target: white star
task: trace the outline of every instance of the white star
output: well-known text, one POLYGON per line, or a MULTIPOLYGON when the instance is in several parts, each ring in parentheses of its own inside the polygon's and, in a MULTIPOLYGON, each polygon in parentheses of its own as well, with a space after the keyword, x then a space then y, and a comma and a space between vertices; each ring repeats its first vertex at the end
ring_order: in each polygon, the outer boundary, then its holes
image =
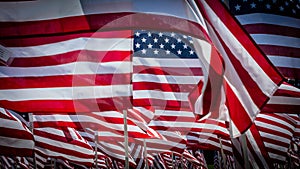
POLYGON ((148 32, 148 37, 151 37, 152 36, 150 32, 148 32))
POLYGON ((184 49, 187 49, 188 46, 185 44, 183 45, 184 49))
POLYGON ((170 51, 168 50, 166 50, 166 54, 169 55, 170 53, 170 51))
POLYGON ((134 34, 138 37, 141 35, 139 34, 141 33, 137 32, 134 34))
POLYGON ((174 44, 172 44, 171 47, 173 49, 175 49, 176 45, 174 44))
POLYGON ((142 51, 142 54, 146 54, 146 50, 144 49, 140 51, 142 51))
POLYGON ((193 44, 193 41, 191 40, 188 41, 192 44, 193 44))
POLYGON ((165 40, 165 43, 169 43, 169 39, 167 38, 163 39, 165 40))
POLYGON ((159 45, 162 50, 164 47, 164 46, 165 45, 161 44, 159 45))
POLYGON ((174 37, 175 35, 175 33, 173 31, 171 34, 171 37, 174 37))
POLYGON ((240 10, 241 6, 237 4, 235 7, 236 12, 237 11, 240 10))
POLYGON ((177 40, 178 44, 179 43, 182 41, 179 37, 177 40))
POLYGON ((141 40, 143 40, 141 41, 145 43, 147 39, 144 38, 144 36, 141 40))
POLYGON ((195 53, 193 52, 195 51, 191 50, 189 51, 190 55, 193 55, 195 53))
POLYGON ((285 9, 281 6, 279 7, 280 11, 283 11, 285 9))
POLYGON ((270 4, 266 4, 266 7, 267 9, 271 9, 271 5, 270 4))
POLYGON ((295 9, 294 9, 292 9, 292 13, 294 13, 295 15, 296 11, 295 9))
POLYGON ((177 51, 178 55, 181 55, 182 51, 180 50, 177 51))
POLYGON ((158 42, 158 39, 156 38, 153 39, 155 44, 156 43, 158 42))
POLYGON ((256 4, 253 2, 249 5, 251 5, 251 8, 256 8, 256 4))
POLYGON ((161 32, 159 32, 159 37, 162 37, 163 33, 161 32))
POLYGON ((287 2, 285 2, 285 5, 288 6, 290 4, 287 2))
POLYGON ((153 53, 157 55, 159 52, 156 48, 153 52, 155 52, 153 53))
POLYGON ((149 43, 147 46, 149 47, 147 48, 152 48, 153 45, 149 43))
POLYGON ((138 43, 135 44, 136 48, 140 48, 140 44, 138 43))
POLYGON ((182 35, 184 36, 182 37, 186 39, 188 37, 186 35, 182 35))

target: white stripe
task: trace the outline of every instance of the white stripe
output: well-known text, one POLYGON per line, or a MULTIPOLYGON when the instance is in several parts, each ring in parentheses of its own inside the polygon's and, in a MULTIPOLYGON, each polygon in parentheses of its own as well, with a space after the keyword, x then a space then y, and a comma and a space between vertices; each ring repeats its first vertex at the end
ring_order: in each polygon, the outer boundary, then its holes
POLYGON ((255 139, 250 131, 248 130, 249 131, 245 132, 245 134, 247 137, 250 143, 256 154, 257 155, 264 166, 264 168, 268 168, 268 166, 267 161, 266 163, 264 156, 263 158, 261 151, 260 153, 260 149, 255 140, 255 139))
POLYGON ((33 57, 48 56, 66 53, 69 52, 79 50, 104 51, 131 51, 132 47, 133 39, 123 38, 75 38, 77 39, 73 39, 60 42, 41 45, 36 46, 22 47, 13 47, 7 48, 13 53, 14 57, 33 57))
POLYGON ((295 98, 280 96, 273 96, 273 98, 272 96, 268 102, 268 104, 272 104, 285 105, 292 105, 297 106, 295 105, 300 105, 300 98, 295 98))
POLYGON ((185 117, 195 117, 192 111, 188 111, 180 110, 181 111, 177 110, 179 111, 173 110, 161 110, 155 109, 155 116, 171 116, 182 117, 180 116, 185 117))
POLYGON ((269 154, 270 158, 275 159, 277 159, 281 161, 285 161, 286 159, 286 157, 278 154, 275 154, 271 152, 269 152, 269 154))
POLYGON ((0 118, 0 127, 6 128, 9 129, 24 130, 22 131, 27 132, 25 128, 23 126, 21 122, 16 121, 9 119, 0 118))
POLYGON ((269 138, 269 139, 281 141, 281 142, 289 144, 290 143, 290 139, 286 138, 276 135, 273 134, 260 131, 259 132, 261 136, 261 137, 265 138, 269 138))
POLYGON ((131 85, 112 85, 110 86, 95 86, 73 87, 68 87, 46 88, 41 88, 25 89, 21 89, 15 90, 17 89, 5 90, 0 90, 0 96, 1 100, 17 101, 30 100, 68 100, 81 99, 102 98, 106 98, 126 96, 131 96, 131 85))
MULTIPOLYGON (((254 102, 251 97, 239 76, 233 66, 231 62, 227 56, 227 54, 223 48, 217 37, 214 33, 215 32, 211 32, 212 38, 214 38, 216 46, 220 49, 219 50, 223 56, 224 60, 226 63, 225 78, 228 83, 230 87, 233 91, 240 101, 242 105, 248 114, 249 116, 252 120, 259 111, 259 109, 254 102)), ((272 83, 270 84, 274 84, 275 85, 276 84, 272 83)))
POLYGON ((197 76, 182 76, 166 75, 162 75, 144 74, 135 74, 135 72, 132 76, 132 81, 135 82, 154 82, 158 83, 175 84, 197 84, 202 78, 203 77, 197 76))
POLYGON ((138 66, 136 65, 143 66, 149 66, 156 67, 154 66, 163 67, 182 68, 197 68, 201 67, 201 64, 198 58, 192 59, 184 59, 177 57, 179 58, 166 58, 168 59, 162 58, 147 58, 137 57, 133 57, 133 65, 138 66))
POLYGON ((79 0, 68 0, 63 2, 56 0, 52 1, 37 1, 15 2, 1 2, 0 5, 0 20, 3 21, 29 21, 36 20, 55 19, 65 17, 75 16, 79 15, 83 15, 83 13, 81 5, 79 0), (45 7, 47 8, 47 12, 45 12, 45 7))
POLYGON ((276 67, 282 67, 295 68, 299 68, 300 70, 300 58, 296 58, 284 56, 268 55, 267 56, 276 67))
POLYGON ((276 150, 281 151, 285 153, 287 153, 288 148, 287 147, 279 146, 279 145, 266 142, 264 142, 265 146, 276 150))
MULTIPOLYGON (((88 149, 75 144, 62 142, 57 140, 51 139, 43 136, 36 135, 34 136, 36 141, 39 142, 48 144, 54 147, 62 148, 66 150, 77 151, 75 152, 83 153, 88 155, 92 155, 93 153, 92 149, 88 149)), ((46 130, 42 130, 40 131, 45 131, 46 133, 46 130)), ((82 143, 86 144, 88 143, 85 143, 81 141, 82 143)), ((48 148, 51 150, 51 147, 48 148)), ((56 133, 52 133, 50 134, 54 134, 56 133)), ((78 139, 77 141, 79 141, 78 139)))
POLYGON ((152 120, 148 125, 148 126, 161 127, 169 127, 172 132, 174 129, 172 131, 172 128, 181 128, 182 130, 189 131, 192 127, 193 129, 194 122, 190 121, 186 122, 176 121, 164 121, 160 120, 158 121, 152 120))
POLYGON ((0 136, 0 145, 5 147, 20 148, 33 149, 34 143, 34 141, 32 140, 28 140, 16 138, 12 138, 8 137, 0 136))
POLYGON ((242 25, 253 24, 261 23, 268 24, 284 26, 292 27, 296 28, 300 28, 300 20, 295 18, 284 16, 276 15, 272 14, 260 13, 251 13, 253 14, 237 15, 236 16, 236 17, 242 25))
MULTIPOLYGON (((294 126, 287 122, 290 118, 285 114, 282 114, 285 116, 280 116, 286 119, 285 120, 281 120, 280 118, 273 117, 275 116, 260 113, 257 117, 259 117, 273 121, 272 124, 276 125, 277 124, 281 124, 288 127, 292 129, 294 129, 294 126)), ((259 122, 257 119, 255 122, 257 121, 259 122)), ((270 124, 269 122, 268 124, 270 124)))
POLYGON ((10 67, 0 66, 0 77, 38 77, 51 76, 68 75, 101 74, 108 74, 127 73, 131 73, 132 71, 131 66, 131 62, 127 62, 121 61, 119 62, 104 62, 100 63, 86 62, 74 62, 61 65, 50 66, 36 67, 28 67, 24 68, 20 67, 10 67))
POLYGON ((146 1, 142 2, 138 1, 107 0, 95 1, 83 1, 75 0, 63 2, 57 1, 47 1, 19 2, 0 2, 0 21, 26 21, 39 20, 56 19, 65 17, 76 16, 80 16, 86 14, 95 14, 127 12, 150 13, 159 14, 178 17, 194 21, 196 20, 188 6, 184 0, 179 1, 167 0, 162 1, 158 0, 146 1), (49 12, 45 12, 44 9, 46 6, 49 12), (35 14, 39 13, 39 15, 35 14))
POLYGON ((65 158, 73 161, 84 162, 93 163, 93 159, 91 158, 82 158, 74 156, 69 154, 65 154, 61 152, 59 152, 53 151, 49 149, 45 149, 41 147, 36 146, 36 148, 43 152, 45 154, 49 156, 59 157, 61 156, 65 158))
POLYGON ((134 90, 133 93, 133 98, 136 99, 150 99, 148 98, 156 99, 167 100, 184 101, 188 101, 188 94, 190 93, 178 92, 167 92, 152 90, 134 90))
POLYGON ((270 96, 274 93, 277 88, 277 86, 264 71, 256 62, 248 52, 240 43, 234 36, 231 32, 221 21, 218 17, 206 3, 206 2, 202 1, 207 10, 207 14, 210 15, 210 18, 214 18, 216 19, 211 22, 221 35, 225 36, 221 37, 228 46, 231 51, 235 57, 239 60, 243 67, 249 74, 253 80, 257 83, 261 90, 265 95, 270 96), (240 50, 235 50, 238 48, 240 50))
MULTIPOLYGON (((220 131, 229 135, 229 133, 227 129, 228 128, 221 127, 217 125, 213 124, 201 123, 195 123, 193 126, 194 128, 203 129, 203 130, 208 129, 216 131, 216 130, 219 131, 220 131)), ((202 131, 200 132, 204 132, 206 131, 202 131)))
POLYGON ((282 128, 272 124, 262 122, 258 121, 255 121, 255 123, 258 127, 259 126, 269 129, 276 131, 281 132, 285 134, 287 134, 291 136, 292 136, 292 133, 290 131, 286 130, 285 130, 282 128))
POLYGON ((251 36, 255 41, 258 45, 268 45, 281 46, 297 48, 300 48, 300 38, 296 38, 292 37, 278 35, 262 34, 251 34, 251 36))
POLYGON ((300 89, 297 88, 291 85, 288 85, 283 83, 283 84, 280 85, 279 88, 280 89, 294 91, 296 92, 300 92, 300 89))
POLYGON ((148 118, 151 119, 154 117, 154 112, 143 107, 133 107, 134 110, 137 111, 148 118))

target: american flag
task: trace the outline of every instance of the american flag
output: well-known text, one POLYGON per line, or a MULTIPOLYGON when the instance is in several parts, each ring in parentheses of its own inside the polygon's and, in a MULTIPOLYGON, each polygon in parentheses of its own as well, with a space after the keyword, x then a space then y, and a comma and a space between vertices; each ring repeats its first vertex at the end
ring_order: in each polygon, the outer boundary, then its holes
POLYGON ((271 1, 265 0, 252 1, 242 0, 229 0, 229 6, 230 10, 251 36, 261 49, 284 76, 291 79, 300 79, 300 58, 299 60, 300 48, 300 2, 296 0, 286 0, 288 1, 276 0, 271 1))
POLYGON ((193 47, 193 41, 191 37, 186 35, 172 32, 166 32, 142 30, 139 30, 134 32, 134 51, 132 60, 133 64, 132 86, 133 90, 133 106, 147 106, 151 105, 155 110, 154 118, 148 125, 157 130, 189 130, 195 120, 194 114, 190 109, 188 99, 188 95, 197 84, 201 78, 203 78, 201 63, 193 47))
POLYGON ((33 136, 32 131, 30 131, 28 126, 20 120, 12 113, 8 110, 1 108, 0 109, 0 141, 1 152, 0 154, 5 155, 27 156, 31 156, 33 155, 34 147, 34 140, 33 136))
MULTIPOLYGON (((216 47, 224 62, 219 64, 225 68, 224 73, 223 85, 220 93, 219 94, 220 104, 225 106, 222 113, 230 113, 232 132, 234 137, 238 136, 249 128, 255 117, 261 110, 265 103, 273 94, 284 80, 265 56, 258 48, 254 42, 248 37, 248 35, 241 27, 219 0, 215 2, 211 1, 199 0, 196 1, 200 11, 203 11, 203 17, 207 24, 207 29, 214 45, 216 47)), ((211 62, 210 66, 217 66, 215 62, 211 62)), ((199 42, 200 45, 204 43, 199 42)))

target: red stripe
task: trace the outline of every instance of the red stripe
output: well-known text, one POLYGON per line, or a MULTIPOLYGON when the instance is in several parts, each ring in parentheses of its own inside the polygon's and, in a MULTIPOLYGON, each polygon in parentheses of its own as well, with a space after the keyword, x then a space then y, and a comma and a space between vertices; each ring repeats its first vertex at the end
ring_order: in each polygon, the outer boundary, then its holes
POLYGON ((223 138, 228 138, 230 137, 229 133, 227 133, 217 129, 216 127, 216 129, 200 128, 191 128, 191 131, 194 132, 210 133, 215 134, 218 136, 222 137, 223 138))
MULTIPOLYGON (((196 68, 192 67, 184 67, 188 65, 184 65, 183 67, 177 67, 176 68, 170 67, 164 67, 146 66, 142 66, 134 65, 133 72, 134 73, 144 74, 163 75, 182 76, 203 76, 202 68, 200 66, 196 68)), ((172 62, 171 60, 170 62, 172 62)))
MULTIPOLYGON (((153 120, 154 121, 163 121, 178 122, 194 122, 195 120, 195 118, 194 117, 182 116, 172 116, 158 115, 160 116, 155 116, 153 120)), ((191 127, 193 126, 189 126, 187 127, 191 127)), ((183 113, 182 114, 183 116, 183 113)))
POLYGON ((2 146, 0 144, 1 154, 1 155, 6 156, 13 156, 11 155, 18 156, 31 157, 33 154, 33 149, 19 148, 12 147, 8 147, 2 146))
POLYGON ((189 92, 197 85, 195 84, 172 84, 166 83, 148 82, 133 82, 133 91, 138 90, 146 90, 144 91, 150 90, 148 91, 152 90, 166 92, 181 92, 181 93, 185 92, 189 92))
POLYGON ((277 67, 280 72, 287 78, 294 79, 300 79, 300 75, 299 71, 300 73, 300 68, 296 68, 284 67, 277 67))
POLYGON ((283 46, 265 45, 261 44, 258 46, 263 50, 266 55, 284 56, 295 58, 300 58, 300 49, 298 48, 289 47, 283 46))
POLYGON ((296 124, 294 120, 295 119, 292 119, 286 114, 269 113, 265 113, 261 112, 255 120, 257 121, 261 121, 268 120, 270 121, 266 123, 273 124, 277 125, 278 124, 276 123, 281 124, 279 121, 275 120, 267 119, 272 117, 276 119, 281 120, 291 125, 291 126, 295 126, 296 124), (259 116, 263 114, 268 116, 267 117, 259 116))
MULTIPOLYGON (((37 128, 35 129, 34 130, 34 134, 35 136, 47 138, 51 140, 60 142, 65 143, 69 143, 70 145, 71 146, 67 148, 73 148, 73 146, 77 146, 82 147, 88 149, 92 151, 92 150, 91 146, 86 143, 76 140, 68 140, 65 136, 61 136, 59 135, 53 134, 52 130, 48 132, 45 131, 47 130, 42 130, 42 131, 37 128)), ((83 153, 73 150, 71 150, 64 149, 61 147, 64 150, 66 150, 66 154, 69 151, 74 151, 74 155, 77 152, 80 154, 82 154, 82 157, 86 156, 88 155, 83 153)), ((40 143, 43 143, 37 138, 36 137, 36 141, 40 143)), ((49 148, 52 147, 54 146, 49 144, 49 148)), ((47 150, 47 146, 43 148, 46 148, 47 150)), ((42 145, 37 144, 40 146, 42 145)), ((72 153, 68 154, 71 155, 72 153)), ((57 152, 59 152, 58 150, 57 152)), ((80 156, 77 157, 80 157, 81 155, 80 156)))
POLYGON ((287 152, 283 152, 278 150, 279 149, 270 148, 266 147, 266 150, 270 153, 271 153, 283 156, 285 158, 279 157, 279 160, 278 158, 274 158, 270 157, 271 158, 273 163, 284 163, 286 162, 287 152))
POLYGON ((274 112, 279 113, 288 113, 286 112, 291 113, 298 114, 300 109, 300 105, 292 105, 280 104, 282 105, 278 104, 266 104, 262 110, 265 112, 274 113, 274 112))
MULTIPOLYGON (((281 76, 277 71, 272 65, 265 55, 263 54, 251 39, 247 33, 242 28, 225 7, 221 3, 221 2, 210 1, 206 1, 206 2, 210 7, 213 11, 223 23, 231 32, 243 47, 248 51, 251 56, 271 79, 277 84, 279 84, 284 80, 281 76)), ((206 11, 201 2, 197 1, 202 11, 206 11)), ((210 23, 211 22, 209 18, 208 17, 204 15, 207 19, 210 23)))
POLYGON ((57 34, 66 34, 74 32, 88 32, 100 30, 119 30, 123 28, 130 29, 142 29, 165 30, 170 31, 181 32, 184 34, 192 35, 199 38, 204 37, 203 32, 205 32, 201 26, 196 23, 179 18, 169 16, 149 14, 136 13, 126 12, 120 13, 111 13, 90 15, 69 17, 49 20, 36 21, 20 22, 1 22, 0 27, 1 37, 24 36, 41 36, 57 34), (180 24, 174 24, 175 23, 182 23, 180 24))
POLYGON ((283 89, 278 89, 274 94, 274 96, 284 96, 294 98, 300 97, 300 92, 298 88, 297 90, 299 91, 295 91, 283 89))
POLYGON ((120 111, 131 104, 131 98, 129 97, 118 97, 116 98, 89 99, 75 100, 38 100, 16 101, 9 101, 1 100, 0 102, 0 106, 3 107, 20 112, 54 112, 52 113, 58 112, 62 112, 66 113, 71 112, 83 112, 100 111, 117 110, 119 109, 120 111))
POLYGON ((251 72, 246 71, 240 61, 232 54, 230 50, 218 34, 218 38, 222 44, 222 47, 225 49, 226 53, 232 64, 232 65, 236 71, 235 71, 245 87, 245 88, 250 96, 252 101, 257 105, 257 107, 261 108, 265 103, 268 98, 259 87, 259 85, 254 81, 250 75, 251 72))
MULTIPOLYGON (((270 163, 270 158, 266 150, 258 129, 255 125, 252 125, 250 129, 250 131, 254 139, 253 141, 256 143, 258 147, 247 146, 248 148, 249 150, 250 148, 251 153, 255 159, 256 162, 258 162, 259 166, 263 166, 261 162, 261 159, 257 156, 255 152, 257 152, 256 148, 259 148, 259 152, 257 153, 261 153, 261 155, 265 158, 262 160, 265 160, 268 166, 273 166, 270 163)), ((247 144, 250 145, 251 145, 249 139, 251 139, 247 137, 247 144)))
MULTIPOLYGON (((5 127, 0 127, 0 136, 11 138, 22 139, 20 140, 28 141, 32 141, 33 143, 33 136, 30 132, 25 130, 26 129, 21 130, 15 129, 7 128, 4 126, 5 127)), ((23 124, 19 124, 17 125, 21 125, 23 124)), ((14 143, 17 144, 19 143, 14 143)), ((11 146, 13 146, 12 144, 11 146)))
POLYGON ((298 28, 291 27, 285 26, 276 25, 259 23, 254 23, 256 24, 243 25, 247 32, 251 34, 271 34, 284 36, 288 36, 298 38, 300 38, 300 29, 298 28))
MULTIPOLYGON (((284 131, 277 131, 273 129, 265 128, 266 127, 257 126, 257 129, 262 132, 273 134, 281 137, 287 138, 287 139, 291 137, 292 136, 287 133, 281 133, 284 131)), ((292 133, 293 133, 293 129, 285 129, 291 132, 292 133)), ((287 128, 288 127, 282 126, 279 127, 283 128, 287 128)))
POLYGON ((97 63, 104 62, 125 61, 130 61, 130 59, 131 51, 97 51, 81 50, 79 51, 73 51, 65 53, 49 56, 32 57, 22 58, 13 58, 12 61, 9 66, 12 67, 31 67, 48 66, 52 66, 69 63, 76 62, 93 62, 97 63))
POLYGON ((171 100, 155 99, 146 98, 144 99, 135 99, 134 97, 133 102, 133 106, 138 106, 136 107, 145 106, 149 106, 149 105, 162 107, 166 108, 170 107, 171 108, 189 108, 189 103, 186 101, 175 101, 171 100))
POLYGON ((20 47, 35 46, 48 44, 61 42, 78 38, 105 38, 109 39, 114 38, 131 38, 132 34, 132 31, 128 30, 122 30, 120 31, 113 31, 99 32, 77 33, 61 35, 57 35, 32 37, 17 37, 6 39, 1 39, 0 42, 3 46, 8 47, 20 47))
MULTIPOLYGON (((279 141, 277 137, 276 136, 272 138, 264 137, 262 135, 262 138, 264 142, 273 144, 277 146, 281 146, 286 148, 287 149, 289 148, 291 136, 289 139, 289 142, 283 142, 279 141)), ((269 147, 274 148, 274 146, 270 145, 268 146, 266 146, 266 148, 269 147)), ((282 152, 281 150, 278 152, 282 152)), ((275 153, 271 151, 271 152, 275 154, 275 153)))
POLYGON ((232 90, 230 86, 227 83, 226 98, 226 103, 228 106, 229 111, 230 113, 230 117, 231 119, 239 130, 239 132, 243 133, 245 131, 249 128, 252 123, 252 121, 248 114, 241 103, 240 102, 240 101, 232 90), (234 114, 231 112, 235 112, 234 114))
POLYGON ((0 87, 0 89, 17 89, 40 88, 38 89, 44 88, 45 92, 47 91, 47 88, 62 87, 71 87, 69 88, 80 86, 97 86, 120 85, 125 85, 130 84, 131 76, 130 74, 104 74, 102 75, 96 74, 92 75, 62 75, 54 76, 32 77, 20 77, 0 78, 2 84, 0 87))

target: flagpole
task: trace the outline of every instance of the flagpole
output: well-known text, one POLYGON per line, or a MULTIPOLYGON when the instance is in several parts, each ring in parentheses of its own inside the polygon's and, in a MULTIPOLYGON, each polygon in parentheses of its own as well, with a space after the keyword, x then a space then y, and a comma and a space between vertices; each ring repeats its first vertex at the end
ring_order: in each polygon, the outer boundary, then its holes
POLYGON ((129 160, 128 153, 129 155, 128 146, 128 137, 127 122, 127 110, 123 110, 124 124, 124 140, 125 146, 124 144, 125 150, 125 169, 129 169, 129 160))
POLYGON ((147 152, 146 139, 144 139, 143 143, 144 141, 144 158, 146 169, 150 169, 149 168, 147 157, 147 152))
POLYGON ((96 130, 94 134, 95 149, 95 168, 98 169, 98 162, 97 164, 98 160, 98 150, 97 152, 98 146, 97 147, 98 141, 98 131, 96 130))
POLYGON ((221 158, 223 162, 222 163, 222 164, 225 169, 226 165, 226 159, 225 154, 223 148, 222 141, 220 137, 218 137, 221 150, 221 158))
POLYGON ((250 169, 249 159, 248 157, 247 144, 246 137, 245 133, 241 135, 242 150, 243 152, 244 161, 244 165, 245 169, 250 169))
POLYGON ((174 159, 173 161, 174 155, 173 150, 171 153, 172 166, 172 168, 175 168, 174 159))
MULTIPOLYGON (((33 135, 34 132, 33 117, 33 114, 32 113, 28 113, 29 119, 29 120, 30 129, 33 135)), ((33 168, 36 169, 37 167, 36 159, 35 152, 35 143, 34 141, 33 155, 33 168)))

